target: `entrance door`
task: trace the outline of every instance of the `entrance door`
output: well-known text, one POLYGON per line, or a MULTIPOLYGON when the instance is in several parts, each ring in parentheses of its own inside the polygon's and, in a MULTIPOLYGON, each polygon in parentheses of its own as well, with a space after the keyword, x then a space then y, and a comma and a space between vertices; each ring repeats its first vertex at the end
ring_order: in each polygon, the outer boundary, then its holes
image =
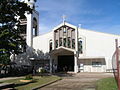
POLYGON ((74 55, 61 55, 63 56, 58 56, 58 71, 66 71, 64 70, 69 71, 74 71, 74 55))

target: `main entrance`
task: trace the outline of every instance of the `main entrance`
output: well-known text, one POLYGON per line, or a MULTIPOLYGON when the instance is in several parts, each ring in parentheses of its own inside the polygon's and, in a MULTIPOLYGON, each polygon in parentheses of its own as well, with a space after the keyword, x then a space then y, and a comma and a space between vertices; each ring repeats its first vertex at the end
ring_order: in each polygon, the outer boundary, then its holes
POLYGON ((58 57, 58 71, 74 71, 74 55, 61 55, 59 56, 58 57))

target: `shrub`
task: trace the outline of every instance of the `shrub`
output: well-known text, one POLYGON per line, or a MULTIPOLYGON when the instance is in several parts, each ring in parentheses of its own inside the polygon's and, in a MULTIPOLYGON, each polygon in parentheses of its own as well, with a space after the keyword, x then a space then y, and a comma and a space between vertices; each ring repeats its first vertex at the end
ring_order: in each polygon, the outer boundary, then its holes
POLYGON ((25 80, 29 80, 33 79, 33 77, 30 73, 29 75, 26 75, 25 80))
POLYGON ((44 69, 41 69, 41 72, 39 73, 45 73, 48 72, 44 69))

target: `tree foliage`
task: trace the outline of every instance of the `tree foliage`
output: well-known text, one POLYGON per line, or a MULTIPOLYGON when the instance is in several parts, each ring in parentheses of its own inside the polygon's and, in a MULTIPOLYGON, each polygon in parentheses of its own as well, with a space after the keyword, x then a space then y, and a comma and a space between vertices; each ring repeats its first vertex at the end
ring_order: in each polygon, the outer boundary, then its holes
POLYGON ((20 26, 20 22, 18 18, 22 17, 23 15, 24 17, 25 12, 30 13, 32 13, 32 10, 27 6, 28 5, 24 3, 19 1, 20 0, 0 0, 0 63, 4 64, 9 62, 9 58, 11 53, 14 51, 15 55, 16 54, 20 53, 21 50, 20 45, 24 44, 23 43, 23 39, 20 34, 21 32, 19 26, 20 26), (19 28, 14 28, 17 27, 19 28))

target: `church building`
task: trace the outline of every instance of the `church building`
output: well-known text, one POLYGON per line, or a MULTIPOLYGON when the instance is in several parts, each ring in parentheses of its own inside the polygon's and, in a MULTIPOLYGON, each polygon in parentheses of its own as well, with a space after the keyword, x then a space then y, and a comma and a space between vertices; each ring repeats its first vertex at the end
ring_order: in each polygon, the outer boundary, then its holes
MULTIPOLYGON (((65 68, 68 71, 77 73, 78 72, 106 72, 109 70, 113 71, 112 70, 112 57, 115 51, 115 39, 118 39, 118 41, 120 40, 120 36, 118 35, 116 35, 105 33, 93 31, 81 28, 73 25, 64 20, 63 21, 62 23, 50 30, 52 31, 42 35, 38 35, 39 31, 38 27, 39 23, 39 14, 38 12, 34 10, 34 13, 30 14, 27 14, 27 22, 26 36, 27 46, 36 50, 40 50, 46 53, 46 52, 50 54, 50 72, 54 71, 53 70, 53 66, 56 65, 57 65, 57 71, 64 71, 65 68)), ((35 2, 34 0, 24 0, 29 4, 34 6, 35 2)))

